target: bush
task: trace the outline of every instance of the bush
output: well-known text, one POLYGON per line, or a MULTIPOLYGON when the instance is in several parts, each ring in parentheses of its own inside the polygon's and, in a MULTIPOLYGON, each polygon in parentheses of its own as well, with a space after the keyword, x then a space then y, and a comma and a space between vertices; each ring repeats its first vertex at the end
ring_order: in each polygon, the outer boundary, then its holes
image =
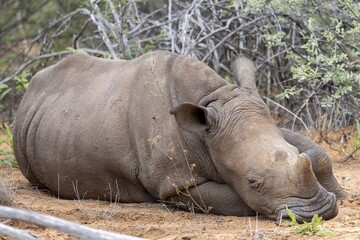
POLYGON ((226 79, 230 79, 231 73, 229 63, 237 54, 243 54, 256 61, 258 68, 258 86, 261 94, 267 97, 267 102, 275 114, 283 117, 290 111, 293 118, 283 124, 297 126, 300 122, 308 128, 336 128, 350 124, 360 117, 360 79, 359 74, 360 4, 350 0, 311 1, 295 0, 217 0, 188 1, 178 0, 142 1, 110 0, 98 1, 90 0, 84 4, 68 4, 64 7, 58 6, 59 15, 52 23, 39 26, 40 33, 25 47, 37 46, 39 50, 35 57, 27 57, 24 51, 20 63, 13 68, 9 67, 3 74, 1 82, 5 83, 19 74, 26 68, 34 72, 65 55, 75 51, 79 51, 103 57, 131 59, 151 50, 158 49, 167 50, 194 57, 206 63, 226 79))

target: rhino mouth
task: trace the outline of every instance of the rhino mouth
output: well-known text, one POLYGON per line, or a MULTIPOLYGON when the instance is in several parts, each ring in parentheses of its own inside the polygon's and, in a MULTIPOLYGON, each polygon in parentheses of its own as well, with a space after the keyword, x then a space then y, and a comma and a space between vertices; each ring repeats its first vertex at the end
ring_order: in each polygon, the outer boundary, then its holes
POLYGON ((284 206, 280 208, 277 212, 277 222, 281 222, 283 218, 284 219, 290 219, 287 209, 289 209, 294 215, 298 223, 302 223, 305 221, 309 222, 315 214, 317 214, 322 217, 326 220, 334 218, 337 215, 338 211, 336 200, 336 196, 332 193, 328 192, 324 189, 323 189, 312 198, 308 199, 301 199, 301 198, 291 201, 291 203, 284 206))

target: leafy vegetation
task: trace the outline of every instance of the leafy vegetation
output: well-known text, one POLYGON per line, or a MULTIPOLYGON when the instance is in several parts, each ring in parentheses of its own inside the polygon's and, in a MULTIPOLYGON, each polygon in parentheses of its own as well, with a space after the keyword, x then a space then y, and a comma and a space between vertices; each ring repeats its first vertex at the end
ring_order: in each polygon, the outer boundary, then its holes
MULTIPOLYGON (((309 1, 295 0, 288 1, 282 0, 225 0, 213 1, 209 0, 197 1, 168 0, 145 1, 119 0, 89 1, 62 1, 34 0, 25 4, 19 0, 4 0, 0 5, 0 58, 5 60, 0 61, 0 101, 11 97, 11 101, 16 102, 21 94, 8 94, 14 90, 12 80, 26 70, 30 75, 22 78, 28 80, 29 76, 53 62, 70 53, 85 53, 102 57, 130 59, 155 49, 167 50, 198 58, 207 64, 229 81, 230 74, 229 63, 236 55, 243 54, 256 61, 258 68, 257 84, 261 94, 272 100, 269 104, 275 114, 283 116, 291 110, 293 119, 283 125, 296 125, 300 119, 309 128, 337 128, 355 123, 355 119, 360 119, 360 45, 360 3, 352 0, 309 1), (271 105, 275 100, 278 105, 271 105)), ((5 104, 2 109, 13 108, 16 104, 5 104)))
POLYGON ((3 165, 7 166, 11 168, 20 168, 14 158, 13 147, 13 136, 11 132, 10 128, 8 124, 4 123, 2 129, 1 129, 5 135, 5 137, 3 140, 1 137, 0 142, 0 164, 3 165))
POLYGON ((312 219, 311 222, 306 222, 305 220, 303 224, 299 224, 296 219, 294 214, 287 207, 287 212, 291 220, 292 221, 286 221, 285 220, 284 225, 289 226, 294 226, 294 232, 298 234, 307 235, 312 235, 331 236, 336 234, 332 231, 326 230, 321 229, 321 226, 324 222, 323 218, 318 216, 318 214, 315 214, 312 219))
MULTIPOLYGON (((356 129, 356 133, 353 139, 352 146, 353 150, 355 151, 359 150, 360 146, 360 124, 359 120, 356 120, 356 125, 355 123, 356 129)), ((356 154, 355 152, 354 155, 356 154)))
MULTIPOLYGON (((0 83, 0 101, 4 100, 6 96, 10 93, 11 89, 8 85, 9 84, 4 83, 0 83)), ((0 103, 0 109, 5 107, 4 106, 4 105, 0 103)))
MULTIPOLYGON (((26 71, 23 71, 22 73, 17 76, 14 77, 10 83, 0 83, 0 101, 2 101, 6 99, 11 93, 16 94, 22 94, 28 86, 29 84, 28 78, 32 75, 26 71), (12 91, 13 88, 17 91, 12 91), (10 85, 13 85, 13 87, 12 86, 10 85)), ((5 107, 6 106, 0 103, 0 110, 4 109, 5 107)))
POLYGON ((14 77, 14 79, 16 86, 16 90, 20 92, 25 91, 26 87, 27 88, 29 84, 28 78, 32 75, 24 70, 20 75, 14 77))

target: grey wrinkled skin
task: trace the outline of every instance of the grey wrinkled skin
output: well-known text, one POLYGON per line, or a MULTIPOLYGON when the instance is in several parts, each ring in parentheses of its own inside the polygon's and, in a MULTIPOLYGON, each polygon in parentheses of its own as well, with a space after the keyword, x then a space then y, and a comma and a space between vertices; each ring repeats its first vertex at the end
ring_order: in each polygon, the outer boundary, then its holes
MULTIPOLYGON (((211 69, 199 61, 168 52, 155 51, 132 60, 107 60, 84 55, 72 55, 56 64, 41 71, 33 77, 20 105, 15 122, 14 139, 15 155, 23 174, 31 183, 48 189, 63 198, 89 198, 125 202, 166 201, 188 203, 216 214, 245 216, 253 215, 257 212, 271 218, 286 216, 284 210, 287 206, 294 212, 298 220, 309 220, 314 212, 328 219, 337 215, 336 196, 318 182, 313 169, 313 159, 309 158, 311 151, 303 151, 289 140, 284 138, 285 133, 276 127, 266 106, 253 86, 248 85, 246 76, 238 78, 246 85, 239 87, 227 83, 211 69)), ((235 68, 240 71, 233 73, 241 77, 241 67, 235 68)))

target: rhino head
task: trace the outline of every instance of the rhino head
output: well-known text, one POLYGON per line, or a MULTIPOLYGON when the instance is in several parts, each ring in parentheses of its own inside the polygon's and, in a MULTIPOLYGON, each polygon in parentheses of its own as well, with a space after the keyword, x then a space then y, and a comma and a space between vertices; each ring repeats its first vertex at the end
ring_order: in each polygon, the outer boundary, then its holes
POLYGON ((315 213, 326 219, 334 218, 337 214, 336 197, 321 186, 313 172, 311 160, 304 152, 300 154, 298 149, 286 142, 281 132, 275 124, 266 105, 262 100, 255 87, 255 65, 249 60, 236 65, 246 69, 234 69, 242 72, 246 79, 237 79, 241 84, 240 89, 234 85, 227 85, 222 87, 205 97, 197 104, 185 103, 176 108, 173 112, 180 127, 185 131, 201 135, 207 147, 214 165, 225 183, 229 185, 242 199, 249 207, 261 214, 270 218, 280 219, 284 217, 288 217, 286 207, 292 211, 298 221, 309 221, 315 213))

